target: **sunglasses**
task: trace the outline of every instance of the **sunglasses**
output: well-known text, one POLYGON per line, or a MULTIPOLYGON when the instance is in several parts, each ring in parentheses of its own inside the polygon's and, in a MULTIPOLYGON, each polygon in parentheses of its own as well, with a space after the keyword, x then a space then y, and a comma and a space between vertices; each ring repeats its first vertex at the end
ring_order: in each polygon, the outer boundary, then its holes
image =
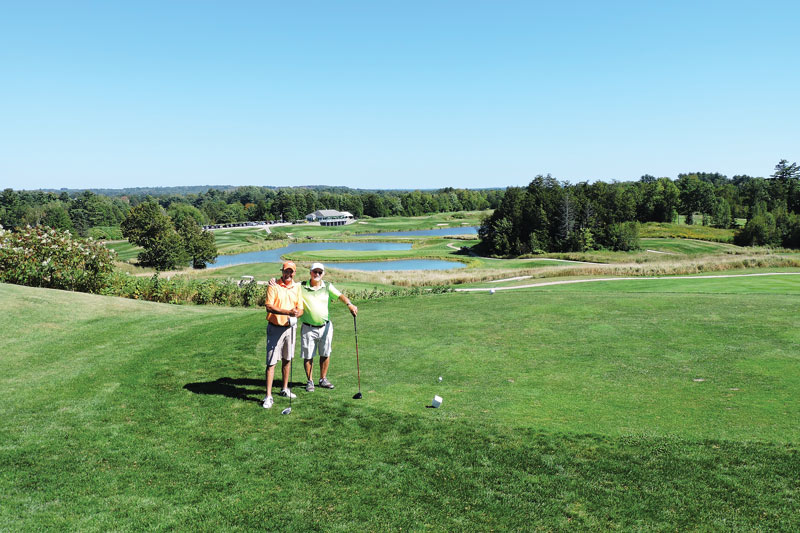
POLYGON ((321 270, 314 270, 310 272, 313 272, 311 273, 322 275, 323 273, 323 271, 321 270))

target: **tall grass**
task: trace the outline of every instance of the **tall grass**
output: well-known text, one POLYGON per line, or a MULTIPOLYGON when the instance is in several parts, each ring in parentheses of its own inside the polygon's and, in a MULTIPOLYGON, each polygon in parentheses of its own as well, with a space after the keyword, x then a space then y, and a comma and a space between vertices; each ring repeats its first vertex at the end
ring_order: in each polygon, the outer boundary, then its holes
MULTIPOLYGON (((485 282, 515 276, 530 276, 534 278, 602 276, 649 276, 694 274, 706 272, 720 272, 754 268, 800 267, 800 257, 767 254, 763 255, 730 255, 690 258, 674 260, 661 260, 650 263, 635 263, 547 266, 530 268, 520 267, 513 270, 485 268, 450 271, 365 272, 337 270, 335 275, 339 280, 355 280, 400 286, 423 286, 456 285, 485 282)), ((328 269, 334 269, 335 265, 331 264, 328 269)))
POLYGON ((736 230, 716 228, 708 226, 650 222, 640 225, 640 237, 664 237, 694 239, 709 241, 728 243, 733 243, 733 238, 736 230))

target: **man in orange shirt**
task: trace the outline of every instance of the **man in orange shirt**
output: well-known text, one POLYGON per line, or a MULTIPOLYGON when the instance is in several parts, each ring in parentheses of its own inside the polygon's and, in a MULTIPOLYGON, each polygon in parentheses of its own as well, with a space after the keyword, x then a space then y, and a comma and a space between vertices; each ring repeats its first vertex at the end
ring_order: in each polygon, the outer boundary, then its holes
POLYGON ((300 291, 300 285, 294 282, 293 278, 297 268, 293 262, 289 261, 282 264, 282 276, 275 286, 268 286, 266 300, 267 317, 268 323, 267 328, 266 365, 266 396, 262 405, 267 409, 273 407, 272 388, 275 366, 279 357, 282 361, 282 376, 283 384, 280 396, 291 398, 297 398, 289 389, 289 381, 290 373, 287 369, 291 363, 295 349, 296 330, 297 318, 303 314, 303 304, 300 291))

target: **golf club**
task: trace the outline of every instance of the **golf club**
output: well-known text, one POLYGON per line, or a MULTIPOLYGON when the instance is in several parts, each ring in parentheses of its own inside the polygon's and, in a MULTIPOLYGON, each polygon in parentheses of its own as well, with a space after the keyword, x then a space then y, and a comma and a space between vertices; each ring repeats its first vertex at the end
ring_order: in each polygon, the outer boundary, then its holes
POLYGON ((358 351, 357 326, 356 320, 356 316, 354 316, 354 323, 355 343, 357 363, 358 387, 358 391, 353 397, 353 399, 362 399, 362 396, 360 384, 360 371, 358 351))
POLYGON ((290 406, 284 409, 281 413, 281 414, 286 415, 290 414, 292 411, 292 396, 290 386, 291 388, 292 376, 293 359, 294 358, 290 359, 290 378, 289 383, 287 389, 289 393, 290 406))

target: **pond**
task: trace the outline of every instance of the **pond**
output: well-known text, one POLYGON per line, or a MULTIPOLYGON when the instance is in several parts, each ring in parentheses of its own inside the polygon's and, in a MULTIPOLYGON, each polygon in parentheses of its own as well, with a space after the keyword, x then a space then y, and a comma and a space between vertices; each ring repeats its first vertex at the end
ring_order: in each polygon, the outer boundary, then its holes
POLYGON ((376 271, 395 271, 418 270, 446 270, 460 268, 464 268, 466 265, 460 262, 454 261, 419 259, 411 259, 409 260, 398 260, 367 262, 332 262, 327 264, 331 268, 349 270, 376 271))
MULTIPOLYGON (((218 256, 215 264, 208 263, 207 267, 225 267, 244 264, 261 263, 278 263, 282 261, 281 256, 296 251, 338 250, 371 251, 411 250, 412 243, 367 242, 326 242, 324 243, 296 243, 283 247, 271 250, 218 256)), ((362 262, 329 262, 328 267, 349 270, 382 271, 409 270, 445 270, 464 267, 464 263, 439 260, 417 259, 403 260, 362 262)))
POLYGON ((404 236, 438 236, 461 235, 477 235, 477 227, 473 226, 458 226, 454 227, 439 228, 427 230, 403 231, 397 231, 374 233, 359 234, 357 235, 372 236, 401 237, 404 236))
POLYGON ((208 267, 225 267, 243 264, 262 263, 277 263, 282 261, 281 256, 296 251, 339 250, 366 251, 411 250, 411 243, 364 242, 326 242, 324 243, 296 243, 271 250, 218 256, 215 264, 207 263, 208 267))

